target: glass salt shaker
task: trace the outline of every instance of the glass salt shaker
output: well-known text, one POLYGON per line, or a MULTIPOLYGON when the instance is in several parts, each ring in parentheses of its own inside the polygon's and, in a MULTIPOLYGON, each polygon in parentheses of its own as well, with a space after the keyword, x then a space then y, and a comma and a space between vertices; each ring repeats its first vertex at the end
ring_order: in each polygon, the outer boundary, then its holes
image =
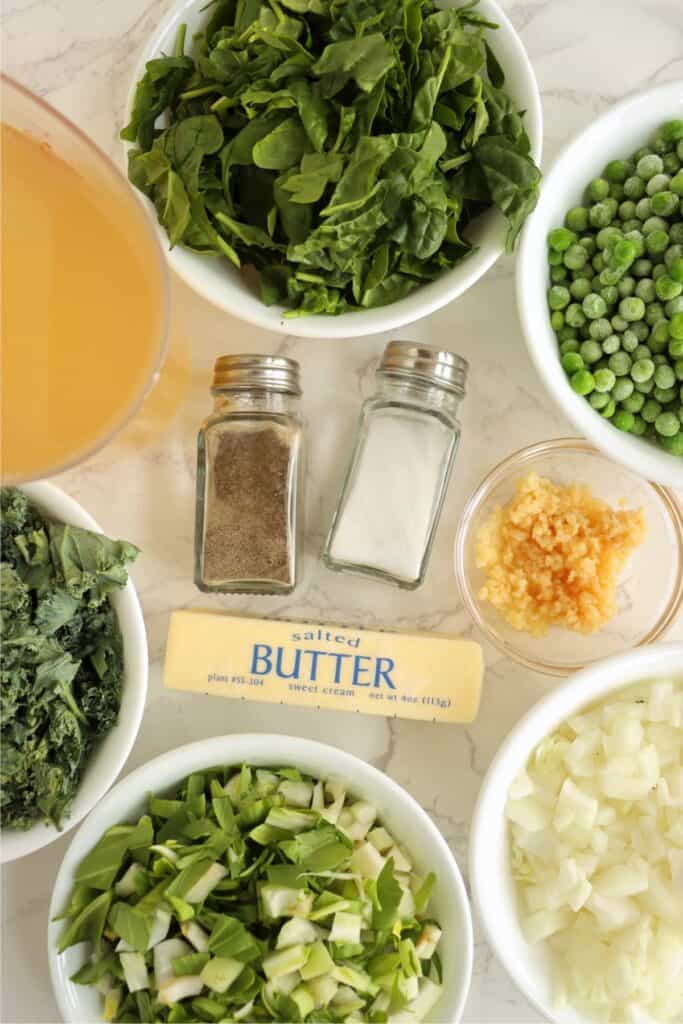
POLYGON ((301 394, 299 364, 290 358, 261 355, 232 355, 219 358, 215 363, 213 383, 214 411, 200 427, 198 438, 197 491, 195 542, 195 583, 202 591, 223 592, 291 593, 296 583, 300 547, 303 467, 303 425, 298 408, 301 394))
POLYGON ((363 404, 354 447, 322 558, 331 569, 367 575, 407 589, 415 589, 423 582, 459 439, 458 406, 464 396, 468 363, 455 353, 401 341, 391 341, 385 349, 376 374, 376 393, 363 404))

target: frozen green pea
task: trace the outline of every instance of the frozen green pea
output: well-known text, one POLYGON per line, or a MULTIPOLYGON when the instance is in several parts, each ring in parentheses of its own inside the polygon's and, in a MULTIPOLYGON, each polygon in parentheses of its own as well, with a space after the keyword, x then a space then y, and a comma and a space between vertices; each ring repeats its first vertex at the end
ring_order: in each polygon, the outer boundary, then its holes
POLYGON ((670 190, 680 197, 683 196, 683 168, 672 177, 670 184, 670 190))
POLYGON ((661 126, 660 131, 661 136, 666 142, 671 144, 680 142, 683 138, 683 119, 679 118, 675 118, 666 122, 661 126))
POLYGON ((683 218, 682 220, 671 224, 669 230, 671 242, 675 244, 683 244, 683 218))
POLYGON ((606 198, 604 201, 594 203, 589 209, 589 222, 593 227, 602 228, 610 225, 613 218, 613 212, 606 198))
POLYGON ((644 221, 651 216, 651 206, 649 197, 643 196, 644 197, 637 201, 636 208, 636 216, 640 221, 644 221))
POLYGON ((565 324, 565 325, 558 333, 559 340, 562 341, 577 339, 578 335, 576 329, 570 327, 565 324))
POLYGON ((583 301, 586 296, 591 293, 592 287, 592 281, 585 278, 580 278, 575 280, 570 284, 569 289, 573 298, 579 302, 583 301))
POLYGON ((671 437, 678 433, 680 429, 680 422, 677 415, 672 412, 666 411, 659 414, 656 419, 654 424, 656 432, 665 437, 671 437))
POLYGON ((591 280, 591 290, 599 295, 602 286, 599 274, 596 274, 591 280))
POLYGON ((653 377, 655 370, 655 365, 651 358, 639 358, 634 361, 630 369, 631 376, 636 384, 644 383, 653 377))
POLYGON ((577 235, 572 231, 565 227, 561 227, 550 231, 548 238, 548 243, 551 249, 561 253, 567 250, 573 244, 577 241, 577 235))
POLYGON ((571 386, 576 393, 584 396, 590 394, 594 389, 594 379, 592 373, 585 369, 580 369, 571 376, 570 381, 571 386))
POLYGON ((614 426, 625 432, 630 432, 632 428, 634 420, 633 414, 623 409, 616 412, 612 419, 614 426))
POLYGON ((594 384, 596 391, 606 393, 611 391, 616 381, 616 377, 612 370, 608 368, 600 368, 594 371, 594 384))
POLYGON ((634 296, 632 297, 626 297, 621 300, 619 304, 619 314, 625 321, 630 322, 641 320, 645 314, 645 304, 642 299, 634 296))
POLYGON ((634 415, 634 423, 630 432, 636 436, 643 436, 647 429, 647 425, 640 415, 634 415))
POLYGON ((624 192, 627 197, 633 200, 637 200, 645 194, 645 183, 642 178, 641 178, 636 175, 632 175, 627 178, 624 183, 624 192))
POLYGON ((616 285, 605 285, 600 288, 599 293, 609 307, 614 305, 617 302, 619 295, 616 285))
POLYGON ((679 457, 683 455, 683 431, 679 431, 677 434, 670 438, 658 435, 658 443, 662 448, 671 454, 679 457))
POLYGON ((585 249, 577 243, 569 246, 569 248, 565 251, 563 259, 565 266, 571 269, 582 269, 588 259, 588 255, 585 249))
POLYGON ((650 348, 646 345, 641 343, 637 347, 632 354, 632 358, 634 362, 640 359, 650 359, 652 354, 650 348))
POLYGON ((571 298, 569 289, 561 285, 553 285, 548 292, 548 304, 552 310, 562 310, 570 304, 571 298))
POLYGON ((578 243, 588 253, 589 257, 593 255, 596 252, 597 248, 595 237, 591 235, 587 235, 579 237, 578 243))
POLYGON ((560 311, 553 311, 551 315, 551 325, 553 329, 556 333, 564 326, 564 314, 560 311))
POLYGON ((603 250, 623 237, 621 232, 617 227, 609 226, 601 229, 597 234, 595 240, 598 249, 603 250))
POLYGON ((565 224, 567 228, 577 233, 584 232, 588 225, 588 212, 586 207, 578 206, 569 210, 565 217, 565 224))
POLYGON ((585 363, 590 365, 596 363, 601 359, 603 354, 602 349, 599 343, 592 339, 587 339, 580 345, 580 353, 585 363))
POLYGON ((603 317, 607 311, 607 306, 603 298, 598 294, 591 292, 583 298, 582 309, 584 313, 589 320, 595 320, 603 317))
POLYGON ((624 200, 625 196, 623 185, 620 183, 611 183, 610 188, 609 197, 615 200, 619 203, 624 200))
POLYGON ((664 218, 669 217, 675 212, 679 205, 680 201, 678 196, 672 190, 662 190, 652 196, 651 205, 653 213, 658 216, 664 218))
POLYGON ((631 268, 631 273, 638 278, 645 278, 649 277, 652 271, 652 263, 649 259, 641 258, 635 261, 631 268))
POLYGON ((680 163, 674 151, 663 156, 663 170, 671 177, 675 176, 680 167, 680 163))
POLYGON ((602 341, 612 333, 611 323, 606 318, 602 317, 592 321, 589 325, 589 335, 593 340, 602 341))
POLYGON ((612 390, 612 396, 617 403, 622 402, 631 396, 634 390, 634 382, 628 377, 622 376, 617 379, 613 389, 612 390))
POLYGON ((671 318, 669 326, 669 334, 671 339, 679 341, 683 339, 683 312, 675 312, 671 318))
POLYGON ((634 294, 636 286, 636 279, 629 275, 625 275, 619 282, 617 286, 620 297, 627 297, 634 294))
POLYGON ((561 364, 566 373, 570 376, 584 368, 584 361, 581 355, 577 352, 569 352, 562 356, 561 364))
POLYGON ((612 183, 624 183, 627 179, 629 171, 628 163, 621 159, 616 159, 609 162, 606 166, 603 173, 603 177, 612 183))
POLYGON ((683 313, 683 296, 680 296, 666 303, 665 310, 666 314, 669 318, 673 318, 678 313, 683 313))
POLYGON ((645 248, 648 254, 652 256, 660 255, 664 253, 669 245, 670 239, 666 230, 657 228, 645 236, 645 248))
POLYGON ((656 366, 654 377, 656 387, 663 389, 668 389, 674 387, 676 380, 675 373, 673 369, 667 362, 656 366))
POLYGON ((551 267, 563 266, 563 255, 555 250, 550 250, 548 254, 548 262, 551 267))
POLYGON ((654 301, 656 294, 654 281, 650 278, 644 278, 638 279, 634 291, 635 295, 646 303, 654 301))
POLYGON ((656 294, 659 299, 663 301, 668 301, 680 295, 683 291, 683 284, 673 280, 669 275, 665 274, 657 279, 655 283, 656 294))
POLYGON ((629 329, 635 333, 640 344, 645 343, 649 335, 649 326, 643 321, 637 321, 630 325, 629 329))
POLYGON ((645 181, 649 181, 654 176, 662 172, 663 168, 662 158, 655 154, 648 154, 641 157, 638 161, 636 167, 636 174, 645 181))
POLYGON ((667 405, 676 400, 677 394, 676 387, 674 386, 667 388, 660 388, 655 385, 653 393, 655 399, 663 405, 667 405))
POLYGON ((611 323, 614 331, 620 334, 624 332, 629 326, 629 322, 622 316, 616 313, 611 319, 611 323))
POLYGON ((616 409, 616 404, 612 398, 610 397, 607 404, 603 410, 601 410, 601 415, 605 418, 609 419, 614 416, 616 409))
POLYGON ((683 257, 678 257, 667 264, 669 275, 671 279, 679 283, 683 284, 683 257))
POLYGON ((580 348, 580 343, 578 339, 568 339, 561 342, 560 345, 560 353, 563 355, 569 352, 578 352, 580 348))
POLYGON ((612 333, 602 341, 602 348, 605 355, 612 355, 620 350, 621 343, 618 335, 612 333))
POLYGON ((661 261, 657 262, 653 268, 652 276, 654 283, 661 277, 667 275, 667 269, 665 264, 661 261))
POLYGON ((565 318, 568 325, 579 328, 583 326, 586 322, 586 318, 581 306, 577 302, 573 302, 566 307, 565 318))
MULTIPOLYGON (((646 193, 651 199, 656 195, 668 190, 670 183, 670 176, 662 171, 662 172, 652 177, 648 182, 646 188, 646 193)), ((657 213, 654 204, 651 204, 654 213, 657 213)))
POLYGON ((669 337, 669 322, 666 318, 662 318, 653 325, 651 329, 649 341, 651 350, 656 351, 663 350, 668 345, 669 337))
POLYGON ((654 390, 654 382, 653 377, 645 381, 636 383, 635 387, 638 392, 646 396, 651 394, 654 390))
POLYGON ((648 399, 645 403, 640 414, 643 419, 646 423, 654 424, 657 418, 660 414, 662 410, 660 405, 655 399, 648 399))
POLYGON ((587 192, 589 198, 595 202, 605 199, 609 194, 609 182, 604 178, 600 177, 592 180, 588 185, 587 192))
POLYGON ((610 396, 607 392, 595 390, 588 396, 588 400, 591 406, 597 411, 599 411, 605 407, 611 401, 610 396))
POLYGON ((655 367, 663 365, 668 365, 668 361, 666 356, 660 351, 652 356, 655 367))
POLYGON ((636 203, 631 199, 625 199, 620 204, 618 212, 622 221, 633 219, 636 217, 636 203))
POLYGON ((567 280, 568 276, 568 271, 564 266, 560 265, 561 266, 552 266, 550 269, 550 278, 552 283, 559 284, 567 280))
POLYGON ((661 303, 657 302, 653 302, 648 305, 646 310, 645 319, 646 323, 651 327, 664 317, 665 311, 661 303))
POLYGON ((618 351, 609 357, 609 367, 617 377, 627 375, 631 369, 632 363, 630 355, 623 351, 618 351))
POLYGON ((631 234, 637 230, 640 232, 641 224, 640 220, 636 217, 635 217, 622 221, 621 228, 624 234, 631 234))
POLYGON ((625 351, 631 354, 639 347, 639 342, 635 333, 630 328, 623 333, 621 340, 621 348, 625 351))
POLYGON ((598 252, 592 257, 591 264, 594 270, 599 273, 603 270, 605 266, 605 262, 602 253, 598 252))
POLYGON ((645 402, 645 396, 634 390, 633 393, 623 400, 623 407, 629 411, 635 414, 640 412, 645 402))
POLYGON ((683 358, 683 339, 678 339, 672 338, 668 344, 668 352, 671 357, 675 359, 679 359, 683 358))

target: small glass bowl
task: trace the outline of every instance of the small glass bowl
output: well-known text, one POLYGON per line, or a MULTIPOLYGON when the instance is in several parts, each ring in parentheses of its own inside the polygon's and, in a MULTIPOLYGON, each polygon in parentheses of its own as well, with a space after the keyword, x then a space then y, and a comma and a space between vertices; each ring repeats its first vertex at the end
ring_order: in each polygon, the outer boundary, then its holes
POLYGON ((535 444, 510 455, 489 473, 466 504, 455 541, 455 575, 467 610, 477 625, 503 653, 532 670, 562 677, 612 654, 654 642, 661 637, 674 620, 683 603, 683 511, 672 491, 644 480, 606 457, 582 439, 561 438, 535 444), (595 496, 616 507, 621 503, 632 509, 644 508, 648 536, 627 562, 617 589, 617 615, 598 632, 587 635, 553 626, 543 638, 513 629, 496 608, 478 597, 485 575, 476 565, 475 552, 477 532, 496 506, 504 505, 512 498, 519 479, 532 472, 563 485, 577 483, 589 486, 595 496))

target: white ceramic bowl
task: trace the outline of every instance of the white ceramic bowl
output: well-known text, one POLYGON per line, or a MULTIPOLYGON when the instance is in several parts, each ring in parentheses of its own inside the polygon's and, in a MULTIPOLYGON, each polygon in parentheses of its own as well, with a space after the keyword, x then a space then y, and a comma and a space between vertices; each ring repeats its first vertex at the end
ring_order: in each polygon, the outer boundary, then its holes
MULTIPOLYGON (((179 246, 169 251, 166 233, 159 228, 170 265, 191 288, 225 312, 268 330, 302 337, 331 338, 358 337, 395 329, 430 314, 456 298, 479 279, 493 264, 503 252, 506 230, 504 219, 498 212, 489 212, 467 233, 478 249, 457 267, 445 273, 437 280, 417 289, 407 297, 384 307, 333 316, 314 315, 289 319, 283 317, 284 307, 264 305, 237 270, 226 261, 203 257, 179 246)), ((512 25, 495 0, 481 0, 477 11, 500 26, 492 35, 496 54, 506 74, 506 86, 520 109, 526 111, 525 124, 531 143, 531 151, 536 163, 540 162, 542 143, 542 117, 539 91, 533 70, 523 46, 512 25)), ((145 64, 163 51, 170 54, 178 26, 185 22, 188 26, 187 41, 208 17, 205 0, 178 0, 169 10, 146 45, 134 73, 126 110, 126 121, 130 115, 136 84, 144 72, 145 64)), ((458 0, 443 0, 441 7, 459 6, 458 0)))
POLYGON ((585 188, 592 178, 600 174, 610 159, 627 157, 646 142, 651 132, 665 120, 683 117, 683 81, 677 81, 628 97, 595 120, 564 149, 543 181, 539 203, 524 227, 517 262, 517 299, 521 322, 530 354, 538 372, 553 399, 578 430, 608 456, 648 479, 669 486, 683 488, 683 459, 671 456, 651 443, 618 430, 594 411, 586 400, 574 393, 560 364, 557 339, 550 325, 546 294, 549 282, 547 258, 547 235, 550 230, 563 224, 567 210, 581 202, 585 188))
POLYGON ((472 822, 469 859, 473 902, 494 952, 518 987, 547 1020, 560 1024, 590 1024, 589 1020, 571 1008, 558 1010, 554 1005, 548 964, 543 948, 527 944, 520 927, 514 885, 509 866, 508 837, 505 808, 509 786, 540 741, 574 713, 611 693, 642 679, 683 675, 683 645, 655 645, 605 660, 576 674, 538 703, 513 729, 497 753, 484 779, 472 822))
MULTIPOLYGON (((51 824, 39 823, 27 831, 3 830, 0 839, 0 861, 8 862, 30 854, 59 838, 81 821, 105 794, 122 770, 138 733, 146 699, 148 672, 148 654, 144 621, 133 583, 129 580, 124 588, 112 594, 111 599, 122 632, 124 648, 124 671, 121 705, 117 724, 92 751, 69 815, 64 821, 61 831, 51 824)), ((46 514, 65 523, 99 532, 104 532, 98 524, 76 501, 54 485, 45 482, 22 485, 20 489, 46 514)))
POLYGON ((433 902, 443 929, 442 950, 445 989, 432 1017, 443 1024, 455 1024, 461 1017, 471 978, 473 947, 471 916, 462 877, 447 844, 430 818, 409 794, 382 772, 341 750, 309 740, 278 735, 256 734, 217 737, 196 742, 165 754, 139 768, 113 788, 82 825, 73 840, 60 867, 52 896, 48 934, 48 957, 55 996, 64 1021, 81 1024, 101 1020, 101 997, 94 990, 71 983, 68 978, 83 963, 85 944, 73 947, 60 956, 55 951, 63 923, 51 922, 68 901, 77 865, 110 825, 136 819, 143 812, 148 794, 167 792, 190 773, 216 764, 289 765, 318 776, 343 780, 350 791, 376 805, 382 821, 404 845, 420 871, 432 870, 438 875, 433 902))

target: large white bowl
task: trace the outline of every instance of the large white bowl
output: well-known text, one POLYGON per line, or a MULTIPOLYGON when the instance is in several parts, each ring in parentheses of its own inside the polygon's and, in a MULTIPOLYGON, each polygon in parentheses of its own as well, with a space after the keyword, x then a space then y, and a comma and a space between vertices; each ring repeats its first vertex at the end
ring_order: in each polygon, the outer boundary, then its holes
POLYGON ((581 202, 587 183, 601 173, 608 160, 628 157, 647 141, 651 132, 665 120, 683 117, 683 81, 677 81, 628 97, 595 120, 564 149, 543 181, 539 203, 524 227, 517 262, 516 284, 519 313, 529 352, 539 374, 555 402, 579 431, 607 455, 648 479, 673 487, 683 488, 683 459, 672 456, 649 442, 618 430, 594 411, 587 401, 572 390, 558 356, 558 343, 550 324, 547 297, 549 282, 547 258, 547 235, 550 230, 563 224, 567 210, 581 202))
POLYGON ((438 877, 432 904, 443 929, 442 952, 445 991, 431 1016, 442 1024, 453 1024, 460 1020, 471 978, 473 946, 471 917, 465 887, 451 851, 428 815, 407 792, 383 773, 342 750, 305 739, 277 735, 255 734, 217 737, 196 742, 167 753, 142 766, 114 787, 78 830, 62 862, 53 891, 48 932, 48 953, 54 993, 63 1019, 74 1024, 101 1020, 101 997, 95 990, 69 982, 69 977, 83 962, 86 948, 84 944, 73 947, 60 956, 55 952, 63 923, 51 921, 68 902, 77 865, 110 825, 136 820, 144 810, 148 793, 165 793, 192 772, 218 764, 238 765, 244 762, 258 766, 292 765, 310 774, 344 781, 350 791, 376 805, 381 819, 406 848, 419 871, 434 871, 438 877))
POLYGON ((683 675, 683 645, 655 645, 608 659, 576 674, 537 704, 511 731, 492 762, 483 783, 472 822, 469 859, 473 901, 493 950, 511 977, 530 1002, 550 1021, 560 1024, 592 1024, 588 1019, 571 1008, 558 1009, 554 1006, 549 966, 542 946, 530 946, 524 937, 519 923, 514 883, 510 871, 507 826, 505 808, 509 787, 540 741, 574 713, 613 692, 642 679, 683 675))
MULTIPOLYGON (((302 337, 331 338, 359 337, 398 328, 434 312, 457 297, 473 284, 493 265, 504 249, 506 226, 502 214, 491 210, 467 234, 478 248, 459 265, 401 300, 380 308, 332 316, 316 315, 287 319, 281 306, 266 307, 240 273, 226 261, 202 256, 180 246, 169 251, 166 233, 159 228, 170 265, 191 288, 225 312, 268 330, 302 337)), ((526 111, 525 124, 531 143, 531 152, 536 162, 540 162, 542 143, 542 117, 539 91, 532 67, 522 44, 512 25, 495 0, 481 0, 477 11, 500 26, 491 36, 495 52, 506 74, 506 86, 520 109, 526 111)), ((208 16, 205 0, 179 0, 170 9, 147 44, 135 69, 126 109, 127 121, 131 112, 136 84, 144 72, 146 62, 164 52, 171 53, 178 25, 188 24, 188 41, 208 16)), ((460 6, 459 0, 443 0, 441 7, 460 6)))
MULTIPOLYGON (((51 824, 38 823, 26 831, 4 829, 0 837, 0 861, 8 862, 27 855, 58 839, 82 820, 104 795, 122 770, 138 733, 146 699, 148 672, 148 654, 144 621, 134 586, 130 579, 123 589, 112 594, 111 599, 123 636, 124 669, 121 704, 117 724, 96 746, 91 753, 69 815, 64 819, 61 831, 51 824)), ((99 532, 104 532, 95 520, 76 501, 54 485, 45 482, 23 485, 19 488, 48 516, 71 525, 99 532)))

